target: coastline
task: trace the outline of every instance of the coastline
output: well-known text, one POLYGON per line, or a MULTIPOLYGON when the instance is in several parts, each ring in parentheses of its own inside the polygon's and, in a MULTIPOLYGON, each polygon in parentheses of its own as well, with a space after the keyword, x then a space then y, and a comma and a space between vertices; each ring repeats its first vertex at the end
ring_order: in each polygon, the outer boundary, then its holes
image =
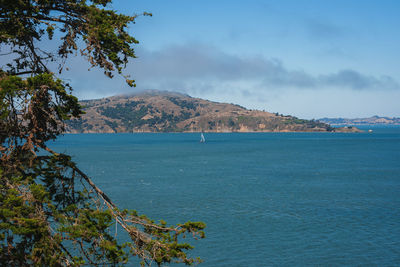
POLYGON ((300 131, 278 130, 280 131, 272 130, 249 131, 214 131, 210 130, 200 131, 143 131, 136 131, 128 132, 120 131, 122 132, 100 131, 95 131, 73 132, 69 131, 62 134, 113 134, 122 133, 127 134, 150 133, 199 133, 203 132, 204 133, 363 133, 366 131, 355 127, 349 128, 342 127, 340 128, 334 128, 334 131, 313 130, 305 131, 300 131))

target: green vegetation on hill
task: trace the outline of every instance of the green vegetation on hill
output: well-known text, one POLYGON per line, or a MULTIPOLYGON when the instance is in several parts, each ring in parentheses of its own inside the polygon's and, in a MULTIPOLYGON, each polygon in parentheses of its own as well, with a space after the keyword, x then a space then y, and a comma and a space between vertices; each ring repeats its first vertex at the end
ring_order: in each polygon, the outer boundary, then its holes
POLYGON ((198 132, 202 131, 219 132, 270 132, 293 131, 313 131, 326 132, 339 130, 319 121, 301 119, 291 116, 287 116, 261 111, 248 110, 238 105, 212 102, 177 93, 154 91, 150 91, 128 96, 119 96, 95 100, 88 100, 81 102, 86 112, 81 119, 69 122, 68 127, 69 132, 168 132, 198 132))

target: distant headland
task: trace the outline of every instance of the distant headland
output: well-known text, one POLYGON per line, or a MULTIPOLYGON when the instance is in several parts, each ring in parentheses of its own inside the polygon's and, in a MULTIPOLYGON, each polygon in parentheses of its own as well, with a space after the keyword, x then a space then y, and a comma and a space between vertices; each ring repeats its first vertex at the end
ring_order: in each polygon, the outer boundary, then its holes
POLYGON ((389 117, 371 116, 373 117, 365 118, 355 118, 351 119, 347 118, 322 118, 318 121, 333 125, 355 125, 359 126, 366 125, 400 125, 400 118, 393 117, 389 117))
POLYGON ((139 132, 255 132, 362 132, 354 127, 332 127, 328 124, 320 121, 300 119, 289 115, 285 116, 279 114, 256 110, 250 110, 238 105, 214 102, 198 98, 194 98, 184 94, 164 91, 151 90, 131 95, 124 95, 92 100, 85 100, 80 102, 84 109, 85 113, 80 119, 74 119, 67 122, 66 133, 108 133, 139 132))

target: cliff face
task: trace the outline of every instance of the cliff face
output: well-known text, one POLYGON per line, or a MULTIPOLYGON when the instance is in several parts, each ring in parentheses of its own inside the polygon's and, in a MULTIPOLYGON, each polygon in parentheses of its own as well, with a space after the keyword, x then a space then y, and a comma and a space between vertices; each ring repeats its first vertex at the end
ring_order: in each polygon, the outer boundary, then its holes
MULTIPOLYGON (((284 116, 267 112, 249 110, 237 105, 213 102, 176 93, 152 91, 129 96, 117 96, 101 99, 80 101, 86 113, 80 119, 75 119, 67 122, 67 133, 104 133, 127 132, 198 132, 202 131, 209 132, 270 132, 315 131, 319 132, 344 131, 337 128, 332 128, 327 124, 316 121, 303 120, 290 116, 284 116)), ((345 131, 355 131, 347 128, 345 131)))

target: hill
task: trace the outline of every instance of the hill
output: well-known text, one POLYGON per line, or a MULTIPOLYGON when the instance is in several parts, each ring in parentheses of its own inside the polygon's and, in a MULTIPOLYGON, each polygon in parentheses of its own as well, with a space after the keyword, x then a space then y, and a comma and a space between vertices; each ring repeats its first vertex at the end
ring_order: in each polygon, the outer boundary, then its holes
POLYGON ((80 102, 86 112, 81 119, 75 119, 67 122, 67 133, 105 133, 128 132, 198 132, 202 131, 209 132, 295 132, 299 131, 306 132, 331 132, 335 131, 346 132, 355 132, 359 130, 351 127, 333 128, 327 124, 312 120, 304 120, 291 116, 287 116, 256 110, 249 110, 238 105, 213 102, 178 93, 155 91, 147 91, 133 95, 125 95, 93 100, 86 100, 80 102))
POLYGON ((400 125, 400 118, 391 117, 387 117, 371 116, 373 117, 365 118, 356 118, 352 119, 346 118, 325 118, 319 119, 319 121, 330 124, 335 125, 400 125))

